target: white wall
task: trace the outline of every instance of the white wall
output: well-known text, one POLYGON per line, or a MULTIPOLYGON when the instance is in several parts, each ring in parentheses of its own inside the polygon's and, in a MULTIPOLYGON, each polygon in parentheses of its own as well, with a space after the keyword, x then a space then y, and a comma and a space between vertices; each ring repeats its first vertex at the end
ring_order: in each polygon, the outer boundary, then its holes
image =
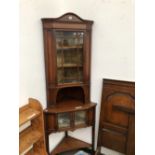
MULTIPOLYGON (((125 80, 134 81, 134 30, 133 26, 134 22, 133 15, 133 11, 134 7, 133 0, 64 0, 20 0, 20 106, 26 103, 29 97, 33 97, 38 99, 42 103, 45 108, 46 106, 45 77, 44 65, 43 44, 42 27, 40 18, 45 17, 57 17, 67 12, 73 12, 85 19, 89 19, 94 21, 93 29, 92 48, 91 94, 91 100, 98 103, 97 109, 96 132, 98 128, 99 113, 101 94, 102 79, 107 78, 125 80)), ((90 128, 86 129, 81 129, 75 132, 69 134, 82 138, 86 141, 90 142, 90 128)), ((51 150, 63 134, 57 134, 51 135, 51 150)))

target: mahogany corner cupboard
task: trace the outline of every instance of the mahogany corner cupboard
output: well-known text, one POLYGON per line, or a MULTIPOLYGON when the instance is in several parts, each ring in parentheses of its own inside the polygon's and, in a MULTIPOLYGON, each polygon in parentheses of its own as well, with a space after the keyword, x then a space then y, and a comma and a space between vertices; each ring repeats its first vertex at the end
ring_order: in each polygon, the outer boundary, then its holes
POLYGON ((68 13, 58 18, 42 18, 43 29, 44 45, 45 70, 46 76, 46 84, 47 104, 47 108, 44 110, 46 146, 48 153, 53 155, 56 154, 60 154, 71 150, 86 149, 86 148, 92 152, 94 151, 94 141, 95 119, 95 111, 96 103, 92 103, 90 100, 90 71, 91 49, 91 32, 93 21, 85 20, 81 18, 73 13, 68 13), (79 128, 89 127, 90 125, 92 128, 92 143, 90 144, 75 138, 69 136, 67 131, 73 131, 79 128), (58 144, 54 150, 50 151, 49 148, 49 134, 61 131, 65 131, 65 136, 62 141, 58 144))

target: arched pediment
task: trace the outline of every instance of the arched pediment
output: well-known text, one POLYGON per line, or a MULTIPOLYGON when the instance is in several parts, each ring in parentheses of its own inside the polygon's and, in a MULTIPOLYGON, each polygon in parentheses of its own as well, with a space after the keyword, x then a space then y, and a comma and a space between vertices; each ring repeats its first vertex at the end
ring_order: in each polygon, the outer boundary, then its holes
POLYGON ((74 22, 81 22, 81 23, 85 21, 77 15, 73 13, 67 13, 63 15, 60 17, 56 19, 59 21, 60 21, 67 22, 65 21, 74 22))

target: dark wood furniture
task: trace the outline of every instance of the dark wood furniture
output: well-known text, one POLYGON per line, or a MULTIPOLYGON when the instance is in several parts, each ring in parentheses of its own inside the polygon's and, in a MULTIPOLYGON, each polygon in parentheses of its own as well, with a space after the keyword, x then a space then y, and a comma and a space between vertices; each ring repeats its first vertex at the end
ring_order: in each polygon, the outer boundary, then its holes
POLYGON ((23 127, 21 126, 30 121, 31 121, 31 125, 27 127, 27 128, 20 132, 19 137, 19 154, 30 155, 47 155, 45 145, 44 127, 43 110, 41 104, 37 100, 30 98, 29 101, 29 103, 19 109, 19 127, 23 127))
POLYGON ((98 145, 99 147, 104 146, 106 147, 128 155, 134 155, 135 153, 135 117, 134 112, 135 114, 135 84, 136 83, 132 82, 113 80, 104 79, 103 84, 102 99, 101 104, 100 121, 98 139, 98 145))
POLYGON ((47 104, 47 109, 45 109, 44 114, 45 123, 46 141, 46 146, 49 154, 58 154, 67 151, 76 149, 89 148, 91 147, 93 153, 94 150, 94 139, 95 117, 95 110, 96 104, 90 101, 90 78, 91 38, 91 30, 93 22, 88 20, 84 20, 78 16, 72 13, 68 13, 58 18, 42 18, 44 41, 44 50, 45 60, 46 80, 47 104), (67 131, 72 131, 79 128, 87 127, 92 125, 92 145, 69 136, 67 131), (61 131, 65 131, 66 135, 56 148, 51 152, 49 150, 49 134, 61 131))

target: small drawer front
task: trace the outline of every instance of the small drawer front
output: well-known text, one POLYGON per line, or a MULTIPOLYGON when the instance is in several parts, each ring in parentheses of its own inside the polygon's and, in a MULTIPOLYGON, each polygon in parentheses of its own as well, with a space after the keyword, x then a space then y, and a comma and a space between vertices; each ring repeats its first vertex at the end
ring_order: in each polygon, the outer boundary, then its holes
POLYGON ((82 125, 86 126, 86 122, 87 116, 86 117, 87 113, 86 111, 77 111, 75 112, 75 116, 74 125, 77 126, 82 126, 82 125))

